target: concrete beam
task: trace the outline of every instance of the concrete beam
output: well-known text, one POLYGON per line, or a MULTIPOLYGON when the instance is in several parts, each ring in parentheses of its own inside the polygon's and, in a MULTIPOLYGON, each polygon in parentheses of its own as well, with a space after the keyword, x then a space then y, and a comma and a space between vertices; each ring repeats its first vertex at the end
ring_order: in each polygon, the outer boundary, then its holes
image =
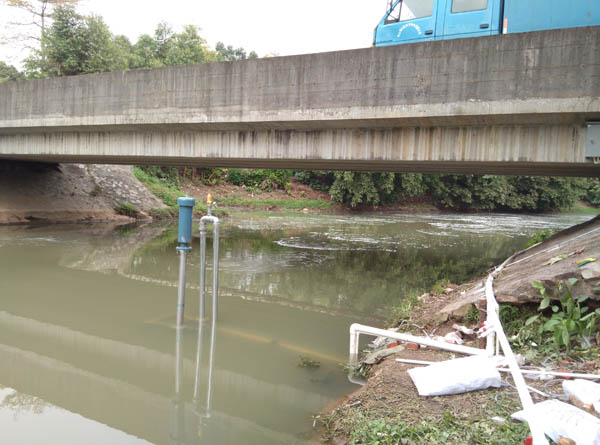
POLYGON ((26 135, 0 135, 0 158, 60 162, 71 162, 176 165, 215 167, 236 167, 359 170, 368 171, 410 171, 462 173, 529 174, 575 176, 599 176, 600 166, 585 159, 586 127, 577 125, 517 126, 405 128, 385 129, 349 129, 305 131, 162 131, 33 133, 26 135))

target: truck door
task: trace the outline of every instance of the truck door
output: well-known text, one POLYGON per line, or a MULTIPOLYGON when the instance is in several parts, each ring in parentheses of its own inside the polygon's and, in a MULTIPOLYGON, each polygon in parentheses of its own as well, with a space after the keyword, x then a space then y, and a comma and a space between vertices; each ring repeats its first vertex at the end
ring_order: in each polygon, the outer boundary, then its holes
POLYGON ((392 8, 381 21, 376 30, 375 41, 376 46, 394 45, 394 44, 433 40, 435 31, 437 12, 437 4, 439 0, 400 0, 393 4, 392 8))
POLYGON ((499 23, 494 19, 499 11, 499 0, 447 0, 444 17, 443 35, 443 39, 483 36, 498 33, 499 23))

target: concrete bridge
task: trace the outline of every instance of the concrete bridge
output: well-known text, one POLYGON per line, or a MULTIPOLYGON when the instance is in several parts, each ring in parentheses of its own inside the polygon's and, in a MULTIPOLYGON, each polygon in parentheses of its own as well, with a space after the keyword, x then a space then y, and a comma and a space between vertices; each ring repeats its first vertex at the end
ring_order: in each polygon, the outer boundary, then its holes
POLYGON ((594 27, 434 42, 306 55, 90 75, 0 84, 0 158, 60 162, 357 170, 600 176, 600 127, 591 124, 600 120, 600 27, 594 27))

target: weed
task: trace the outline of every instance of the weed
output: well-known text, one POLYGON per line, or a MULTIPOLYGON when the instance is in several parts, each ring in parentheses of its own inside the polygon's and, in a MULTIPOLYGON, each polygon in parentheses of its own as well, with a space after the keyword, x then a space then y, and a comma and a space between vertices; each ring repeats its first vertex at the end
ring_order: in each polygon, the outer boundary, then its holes
POLYGON ((526 245, 525 247, 527 248, 539 243, 540 243, 548 239, 553 236, 556 232, 556 230, 550 229, 545 229, 547 230, 540 231, 535 234, 529 241, 526 245))
POLYGON ((560 306, 553 304, 547 291, 541 283, 536 281, 531 284, 538 290, 543 298, 537 310, 541 312, 550 308, 552 312, 550 319, 542 313, 530 317, 526 322, 526 326, 537 324, 539 334, 546 332, 551 332, 555 351, 559 351, 563 345, 568 353, 573 343, 582 344, 583 349, 589 348, 589 342, 582 341, 598 331, 597 321, 600 317, 600 308, 592 312, 589 307, 580 305, 587 300, 589 296, 572 297, 572 287, 578 283, 578 279, 572 278, 565 284, 562 280, 558 284, 558 294, 560 306))
POLYGON ((299 356, 300 361, 298 365, 300 367, 308 369, 315 369, 319 368, 321 365, 320 361, 313 360, 308 357, 304 356, 299 356))
POLYGON ((170 213, 174 215, 178 214, 177 198, 185 195, 169 177, 163 178, 162 179, 157 176, 154 176, 146 170, 139 167, 134 167, 134 174, 138 180, 144 184, 153 194, 163 201, 164 204, 169 207, 170 213))
POLYGON ((391 327, 395 327, 399 325, 404 321, 409 320, 414 308, 422 303, 421 302, 416 295, 413 295, 404 299, 398 306, 393 307, 389 312, 389 317, 386 324, 391 327))
POLYGON ((138 216, 140 212, 139 209, 132 204, 127 202, 121 202, 120 204, 115 210, 118 214, 134 218, 138 216))
POLYGON ((466 321, 470 323, 475 323, 479 322, 479 312, 478 308, 474 305, 471 305, 466 315, 466 321))
POLYGON ((339 363, 345 373, 350 376, 360 377, 367 378, 371 366, 364 363, 339 363))
POLYGON ((500 393, 495 401, 493 396, 485 406, 481 418, 469 419, 447 412, 438 418, 426 415, 409 421, 400 409, 386 411, 374 410, 358 407, 335 413, 329 416, 320 416, 319 421, 323 428, 323 440, 331 440, 342 435, 349 438, 348 444, 407 444, 411 445, 441 443, 456 445, 468 444, 508 444, 523 443, 528 434, 528 424, 507 421, 500 423, 490 420, 495 416, 507 418, 518 409, 518 402, 508 395, 500 393))
POLYGON ((449 282, 447 279, 444 279, 435 284, 432 288, 431 293, 434 295, 439 295, 445 293, 446 289, 448 288, 449 282))
POLYGON ((277 207, 287 209, 319 208, 329 208, 335 205, 334 203, 321 200, 294 200, 272 199, 243 199, 231 197, 221 199, 222 204, 234 206, 263 207, 277 207))

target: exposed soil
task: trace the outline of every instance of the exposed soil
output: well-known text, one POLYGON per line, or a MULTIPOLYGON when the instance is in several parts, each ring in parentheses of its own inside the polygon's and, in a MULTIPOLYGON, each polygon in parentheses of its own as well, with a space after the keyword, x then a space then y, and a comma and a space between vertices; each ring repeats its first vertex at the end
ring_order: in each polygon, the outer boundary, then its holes
POLYGON ((184 190, 192 196, 205 201, 207 194, 211 193, 214 201, 218 202, 223 199, 264 200, 321 200, 327 202, 332 202, 328 193, 312 189, 306 185, 292 179, 287 190, 275 189, 270 191, 257 189, 252 187, 237 186, 230 184, 222 184, 208 185, 200 183, 191 183, 184 186, 184 190))

